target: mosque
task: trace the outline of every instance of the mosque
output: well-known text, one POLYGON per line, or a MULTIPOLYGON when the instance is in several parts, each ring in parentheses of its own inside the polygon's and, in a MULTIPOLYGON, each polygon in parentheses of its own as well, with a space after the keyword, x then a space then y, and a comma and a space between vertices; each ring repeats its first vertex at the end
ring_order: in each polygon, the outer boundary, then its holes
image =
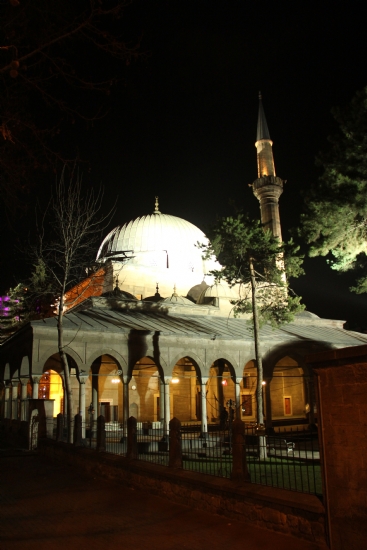
MULTIPOLYGON (((64 335, 71 376, 73 414, 80 413, 88 423, 88 411, 94 410, 94 417, 103 414, 107 423, 124 423, 131 414, 140 422, 151 422, 154 427, 166 426, 173 415, 183 422, 200 423, 203 435, 208 431, 208 425, 219 422, 220 412, 229 400, 233 401, 237 417, 249 423, 256 422, 256 396, 257 374, 253 339, 246 318, 233 318, 231 300, 238 298, 238 291, 223 283, 216 285, 209 271, 220 268, 214 257, 205 261, 196 243, 208 243, 203 232, 189 221, 161 212, 157 197, 154 211, 113 229, 102 242, 97 254, 100 269, 69 292, 66 298, 68 309, 64 316, 64 335)), ((264 371, 263 400, 267 426, 315 423, 317 417, 312 379, 304 358, 312 352, 367 344, 367 336, 343 330, 343 321, 323 319, 305 310, 291 323, 275 330, 263 325, 260 335, 264 371)), ((0 375, 3 381, 1 412, 4 418, 27 420, 29 398, 44 399, 51 417, 65 410, 64 376, 58 352, 56 317, 29 322, 0 346, 0 375)), ((252 185, 253 193, 259 199, 262 224, 281 239, 279 199, 283 191, 283 180, 276 176, 271 139, 260 97, 256 144, 258 177, 252 185)))

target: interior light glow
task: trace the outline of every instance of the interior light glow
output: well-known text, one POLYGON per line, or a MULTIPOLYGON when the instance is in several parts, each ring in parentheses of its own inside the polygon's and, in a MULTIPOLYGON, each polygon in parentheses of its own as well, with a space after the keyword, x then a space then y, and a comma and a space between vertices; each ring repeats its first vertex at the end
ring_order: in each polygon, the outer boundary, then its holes
POLYGON ((223 379, 221 383, 223 386, 227 386, 228 384, 227 380, 225 379, 223 379))
POLYGON ((112 383, 116 383, 115 384, 120 382, 120 379, 116 378, 115 378, 111 380, 112 383))
POLYGON ((175 376, 175 377, 172 378, 172 383, 175 384, 179 383, 179 378, 175 376))

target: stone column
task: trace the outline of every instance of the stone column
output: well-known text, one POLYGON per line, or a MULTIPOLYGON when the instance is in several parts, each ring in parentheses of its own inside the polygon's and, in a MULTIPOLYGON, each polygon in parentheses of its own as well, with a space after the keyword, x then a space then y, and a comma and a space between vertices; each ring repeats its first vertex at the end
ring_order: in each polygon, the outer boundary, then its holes
POLYGON ((7 419, 11 418, 11 385, 8 383, 6 383, 5 388, 5 394, 4 413, 4 418, 8 418, 7 419))
MULTIPOLYGON (((33 387, 32 394, 32 398, 34 399, 38 399, 39 385, 39 381, 40 383, 41 376, 32 376, 33 387)), ((66 393, 64 390, 64 401, 66 401, 65 397, 65 393, 66 393)))
POLYGON ((165 427, 164 426, 165 412, 165 386, 164 381, 163 382, 160 378, 160 402, 159 400, 160 405, 159 416, 159 420, 161 424, 161 428, 165 427))
POLYGON ((27 389, 28 379, 24 378, 20 380, 21 384, 21 419, 22 421, 26 421, 28 420, 27 399, 27 389))
POLYGON ((93 423, 98 416, 99 410, 98 412, 99 398, 98 377, 97 373, 93 373, 93 370, 92 373, 92 403, 94 411, 93 419, 93 423))
POLYGON ((241 400, 241 389, 240 384, 242 380, 242 378, 236 377, 235 382, 235 401, 236 405, 235 418, 239 420, 241 420, 241 411, 242 407, 241 400))
POLYGON ((191 420, 197 420, 196 413, 196 371, 195 367, 191 367, 190 389, 190 414, 191 420))
POLYGON ((79 375, 79 413, 81 417, 82 429, 82 437, 84 440, 85 436, 85 429, 86 419, 85 414, 86 410, 85 391, 85 387, 87 379, 87 376, 79 375))
POLYGON ((171 417, 170 410, 170 384, 172 377, 165 377, 164 398, 164 409, 165 413, 164 424, 164 436, 169 436, 169 429, 170 415, 171 417))
POLYGON ((124 428, 123 432, 124 434, 124 438, 127 438, 128 434, 128 422, 127 424, 129 417, 129 383, 131 379, 131 376, 125 375, 122 376, 123 382, 123 422, 124 428))
POLYGON ((206 385, 209 379, 208 377, 201 377, 201 409, 202 413, 201 426, 201 437, 205 439, 208 437, 208 433, 207 410, 207 404, 206 385))
POLYGON ((13 380, 12 383, 12 390, 11 411, 11 418, 15 420, 18 419, 18 380, 13 380))

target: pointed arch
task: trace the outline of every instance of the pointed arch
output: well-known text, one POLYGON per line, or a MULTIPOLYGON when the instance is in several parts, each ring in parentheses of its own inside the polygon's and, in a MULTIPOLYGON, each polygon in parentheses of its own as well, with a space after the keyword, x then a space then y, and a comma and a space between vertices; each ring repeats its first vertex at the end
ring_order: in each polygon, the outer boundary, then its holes
POLYGON ((170 362, 168 366, 168 373, 165 373, 166 376, 172 376, 173 370, 180 360, 186 358, 190 360, 195 367, 198 376, 203 376, 205 372, 205 366, 202 361, 200 357, 196 354, 191 352, 187 353, 184 352, 177 354, 170 362))
POLYGON ((87 369, 100 357, 104 355, 111 357, 118 365, 123 372, 123 374, 127 374, 127 361, 119 352, 112 348, 107 347, 103 347, 87 356, 86 363, 87 369))
MULTIPOLYGON (((58 350, 57 346, 53 346, 45 350, 39 360, 38 365, 42 370, 45 364, 49 357, 54 356, 59 354, 59 350, 58 350)), ((69 347, 65 347, 64 352, 73 359, 79 371, 81 369, 82 365, 84 365, 83 361, 80 355, 71 348, 69 347)), ((32 374, 36 374, 34 371, 32 374)))
POLYGON ((21 363, 19 376, 21 377, 19 378, 29 378, 30 376, 30 363, 29 358, 28 356, 24 356, 21 363))

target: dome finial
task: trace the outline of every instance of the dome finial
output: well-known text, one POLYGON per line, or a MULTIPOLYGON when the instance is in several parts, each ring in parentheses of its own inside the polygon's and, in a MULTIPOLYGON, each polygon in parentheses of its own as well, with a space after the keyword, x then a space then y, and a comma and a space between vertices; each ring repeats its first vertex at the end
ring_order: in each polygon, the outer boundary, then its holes
POLYGON ((155 205, 154 214, 160 214, 159 207, 159 205, 158 196, 155 196, 155 205))
POLYGON ((159 284, 157 281, 156 286, 156 292, 154 297, 158 300, 162 298, 161 297, 159 291, 159 284))
POLYGON ((176 290, 176 285, 174 285, 172 297, 178 297, 176 290))

